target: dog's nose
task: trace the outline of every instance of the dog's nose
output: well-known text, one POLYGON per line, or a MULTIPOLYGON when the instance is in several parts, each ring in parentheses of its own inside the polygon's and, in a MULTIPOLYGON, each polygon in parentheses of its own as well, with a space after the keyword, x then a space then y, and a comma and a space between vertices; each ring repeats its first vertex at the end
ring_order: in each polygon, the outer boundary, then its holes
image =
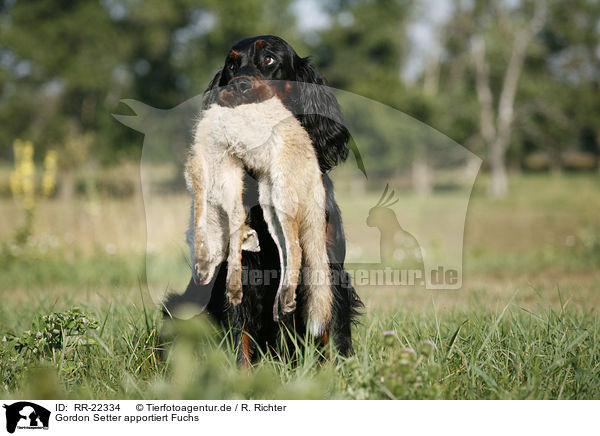
POLYGON ((239 78, 231 82, 231 84, 235 90, 236 91, 241 94, 243 94, 252 88, 253 84, 252 84, 251 80, 250 80, 246 78, 239 78))

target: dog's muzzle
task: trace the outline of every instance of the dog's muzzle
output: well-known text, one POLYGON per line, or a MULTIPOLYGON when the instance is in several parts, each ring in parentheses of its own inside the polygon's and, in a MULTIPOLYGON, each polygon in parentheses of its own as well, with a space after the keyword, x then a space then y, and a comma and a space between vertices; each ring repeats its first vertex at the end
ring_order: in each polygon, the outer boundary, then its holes
POLYGON ((245 77, 238 77, 229 82, 226 88, 231 92, 236 93, 234 94, 242 95, 248 92, 253 86, 253 82, 249 78, 245 77))

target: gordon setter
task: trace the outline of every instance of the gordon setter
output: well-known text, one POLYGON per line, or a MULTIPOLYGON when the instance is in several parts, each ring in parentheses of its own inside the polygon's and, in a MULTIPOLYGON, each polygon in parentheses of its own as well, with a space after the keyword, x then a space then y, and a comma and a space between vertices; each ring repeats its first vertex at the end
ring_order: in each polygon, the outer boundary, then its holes
MULTIPOLYGON (((227 55, 224 66, 216 73, 204 95, 202 110, 215 103, 232 106, 257 99, 253 91, 269 82, 279 97, 306 129, 316 150, 326 193, 326 210, 328 251, 332 280, 334 304, 329 332, 339 352, 344 355, 352 354, 351 327, 362 304, 351 283, 349 275, 344 269, 346 246, 341 214, 334 196, 333 184, 327 172, 347 158, 349 133, 344 124, 340 107, 335 97, 325 85, 324 79, 307 58, 300 57, 288 43, 276 36, 264 35, 241 40, 235 44, 227 55)), ((272 280, 252 280, 244 282, 242 303, 234 307, 229 304, 225 292, 227 265, 222 263, 211 283, 203 286, 212 287, 211 297, 206 309, 211 316, 227 328, 232 327, 239 363, 243 365, 260 353, 255 353, 257 346, 266 352, 270 347, 276 352, 281 351, 282 341, 289 337, 273 319, 273 306, 279 278, 272 280)), ((247 224, 257 232, 261 248, 259 253, 243 252, 242 266, 252 278, 252 271, 260 272, 255 276, 265 279, 264 271, 280 271, 278 250, 270 235, 258 202, 258 186, 255 178, 248 174, 245 179, 244 203, 246 207, 247 224)), ((288 319, 280 320, 288 330, 302 336, 307 331, 302 315, 307 288, 298 284, 296 310, 288 319)), ((179 296, 170 296, 164 304, 166 312, 173 313, 179 304, 186 303, 205 290, 191 278, 185 293, 179 296)))

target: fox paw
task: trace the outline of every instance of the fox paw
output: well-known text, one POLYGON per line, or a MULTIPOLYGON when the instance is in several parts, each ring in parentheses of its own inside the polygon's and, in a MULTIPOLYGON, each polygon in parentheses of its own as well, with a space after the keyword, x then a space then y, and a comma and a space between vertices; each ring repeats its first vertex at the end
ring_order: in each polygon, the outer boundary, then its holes
POLYGON ((241 303, 242 297, 243 296, 241 275, 236 274, 232 274, 227 278, 226 289, 226 294, 230 302, 234 307, 241 303))

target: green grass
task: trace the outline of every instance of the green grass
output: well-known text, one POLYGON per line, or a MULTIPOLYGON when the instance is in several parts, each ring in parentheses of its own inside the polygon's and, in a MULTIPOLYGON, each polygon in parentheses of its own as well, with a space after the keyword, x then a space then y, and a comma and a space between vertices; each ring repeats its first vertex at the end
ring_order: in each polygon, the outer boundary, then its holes
MULTIPOLYGON (((348 358, 338 356, 331 345, 322 350, 309 343, 300 356, 284 349, 281 356, 261 356, 249 370, 238 369, 229 334, 200 319, 166 324, 144 290, 143 227, 138 219, 122 219, 141 216, 138 202, 102 198, 99 204, 47 202, 39 205, 33 242, 24 247, 15 247, 8 227, 3 228, 0 238, 0 340, 0 387, 0 398, 258 398, 304 398, 567 399, 600 399, 600 271, 600 227, 597 223, 597 211, 600 206, 600 184, 596 174, 560 177, 534 176, 512 178, 510 196, 498 202, 482 197, 481 181, 476 185, 466 224, 463 290, 447 292, 365 287, 358 290, 367 308, 353 332, 355 355, 348 358), (51 329, 45 316, 55 313, 67 320, 63 327, 51 329)), ((187 209, 185 196, 164 198, 165 212, 183 211, 165 223, 164 246, 181 237, 187 209)), ((360 231, 364 226, 364 216, 345 215, 345 226, 360 231)), ((17 228, 20 211, 12 202, 0 202, 17 228)), ((162 271, 173 270, 175 263, 158 264, 162 271)), ((340 190, 339 201, 356 201, 340 190)))
MULTIPOLYGON (((434 309, 421 313, 403 310, 388 314, 383 313, 369 314, 355 330, 356 355, 348 358, 339 357, 332 348, 318 349, 310 343, 303 354, 293 359, 288 356, 263 356, 251 370, 237 370, 229 336, 201 320, 181 322, 167 326, 178 338, 161 360, 160 350, 165 345, 159 336, 161 321, 158 313, 133 304, 111 304, 102 312, 87 308, 100 327, 85 333, 85 341, 64 341, 54 350, 46 349, 35 355, 26 351, 17 352, 12 341, 3 342, 0 351, 1 397, 94 398, 170 398, 174 399, 261 398, 341 398, 384 399, 389 398, 550 399, 598 398, 600 393, 600 323, 597 314, 562 308, 556 311, 540 302, 539 310, 533 312, 512 302, 495 312, 481 308, 440 314, 434 309)), ((31 313, 45 313, 50 307, 30 308, 31 313)), ((3 319, 16 317, 2 309, 3 319)))

